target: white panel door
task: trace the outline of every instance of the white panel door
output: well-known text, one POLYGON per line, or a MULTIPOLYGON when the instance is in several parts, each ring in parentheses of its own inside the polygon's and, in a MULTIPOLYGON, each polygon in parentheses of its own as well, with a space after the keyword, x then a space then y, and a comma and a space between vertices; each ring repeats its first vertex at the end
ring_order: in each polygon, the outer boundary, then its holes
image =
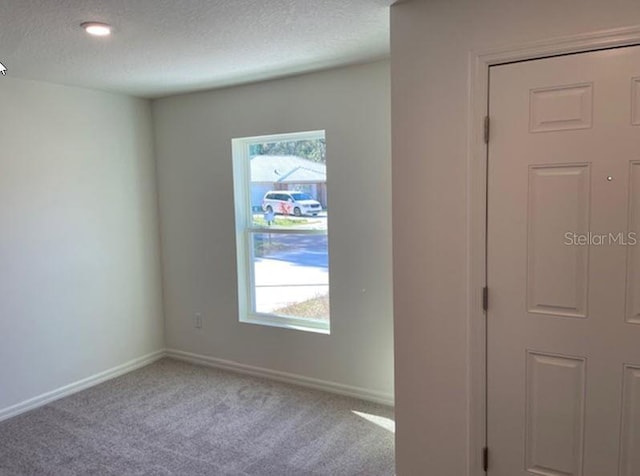
POLYGON ((488 218, 487 281, 490 297, 487 319, 487 412, 489 476, 640 476, 640 243, 640 196, 640 47, 629 47, 495 66, 490 69, 489 113, 491 120, 488 167, 488 218))

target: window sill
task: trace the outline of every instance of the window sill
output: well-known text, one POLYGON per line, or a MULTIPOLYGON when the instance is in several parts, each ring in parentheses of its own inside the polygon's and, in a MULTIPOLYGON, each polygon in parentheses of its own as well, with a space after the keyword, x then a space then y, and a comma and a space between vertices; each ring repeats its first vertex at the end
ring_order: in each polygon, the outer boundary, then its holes
POLYGON ((239 318, 241 323, 242 323, 275 327, 301 331, 317 333, 326 335, 330 335, 330 326, 329 322, 318 320, 312 320, 289 318, 285 318, 272 315, 255 314, 239 318))

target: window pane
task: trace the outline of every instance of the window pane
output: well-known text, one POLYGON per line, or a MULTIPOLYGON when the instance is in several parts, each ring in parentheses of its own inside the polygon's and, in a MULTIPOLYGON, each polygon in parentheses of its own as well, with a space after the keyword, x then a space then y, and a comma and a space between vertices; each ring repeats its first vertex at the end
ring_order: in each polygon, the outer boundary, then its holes
POLYGON ((251 233, 254 259, 253 264, 255 300, 255 312, 261 313, 304 318, 329 319, 328 235, 275 234, 267 233, 251 233))
POLYGON ((240 321, 325 333, 329 333, 328 226, 325 132, 320 130, 276 135, 233 139, 234 195, 237 227, 240 234, 237 239, 239 306, 240 321))

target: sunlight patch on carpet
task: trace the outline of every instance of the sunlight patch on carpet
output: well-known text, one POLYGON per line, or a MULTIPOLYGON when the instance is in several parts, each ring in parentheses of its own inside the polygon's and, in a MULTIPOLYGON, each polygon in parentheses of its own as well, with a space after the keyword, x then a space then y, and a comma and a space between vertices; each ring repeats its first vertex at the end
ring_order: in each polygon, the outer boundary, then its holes
POLYGON ((353 413, 362 418, 381 427, 382 428, 395 434, 395 421, 389 418, 383 417, 376 415, 352 410, 352 414, 353 413))

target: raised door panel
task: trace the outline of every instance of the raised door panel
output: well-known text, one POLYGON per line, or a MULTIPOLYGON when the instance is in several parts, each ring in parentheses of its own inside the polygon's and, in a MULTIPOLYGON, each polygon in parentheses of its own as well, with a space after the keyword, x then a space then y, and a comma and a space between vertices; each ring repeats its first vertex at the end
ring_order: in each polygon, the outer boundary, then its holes
POLYGON ((529 473, 542 476, 582 476, 585 391, 585 360, 581 358, 563 356, 527 351, 526 378, 526 420, 525 467, 529 473))
POLYGON ((586 237, 589 231, 590 175, 590 168, 588 164, 559 165, 538 165, 529 167, 528 232, 527 303, 529 312, 560 316, 585 318, 587 314, 588 270, 589 247, 580 244, 581 237, 586 237))
POLYGON ((640 78, 632 78, 631 87, 631 95, 632 113, 632 117, 631 119, 632 125, 640 125, 640 78))
POLYGON ((592 105, 593 101, 592 94, 593 88, 591 84, 581 84, 535 89, 530 91, 530 132, 546 132, 590 128, 592 124, 592 105))
POLYGON ((621 425, 622 429, 620 451, 621 451, 619 476, 636 476, 640 475, 640 366, 625 365, 624 370, 623 399, 621 425))
POLYGON ((640 240, 640 162, 632 162, 630 166, 629 216, 629 235, 626 237, 629 244, 627 251, 627 286, 626 319, 628 323, 636 324, 640 324, 640 243, 637 242, 640 240))

